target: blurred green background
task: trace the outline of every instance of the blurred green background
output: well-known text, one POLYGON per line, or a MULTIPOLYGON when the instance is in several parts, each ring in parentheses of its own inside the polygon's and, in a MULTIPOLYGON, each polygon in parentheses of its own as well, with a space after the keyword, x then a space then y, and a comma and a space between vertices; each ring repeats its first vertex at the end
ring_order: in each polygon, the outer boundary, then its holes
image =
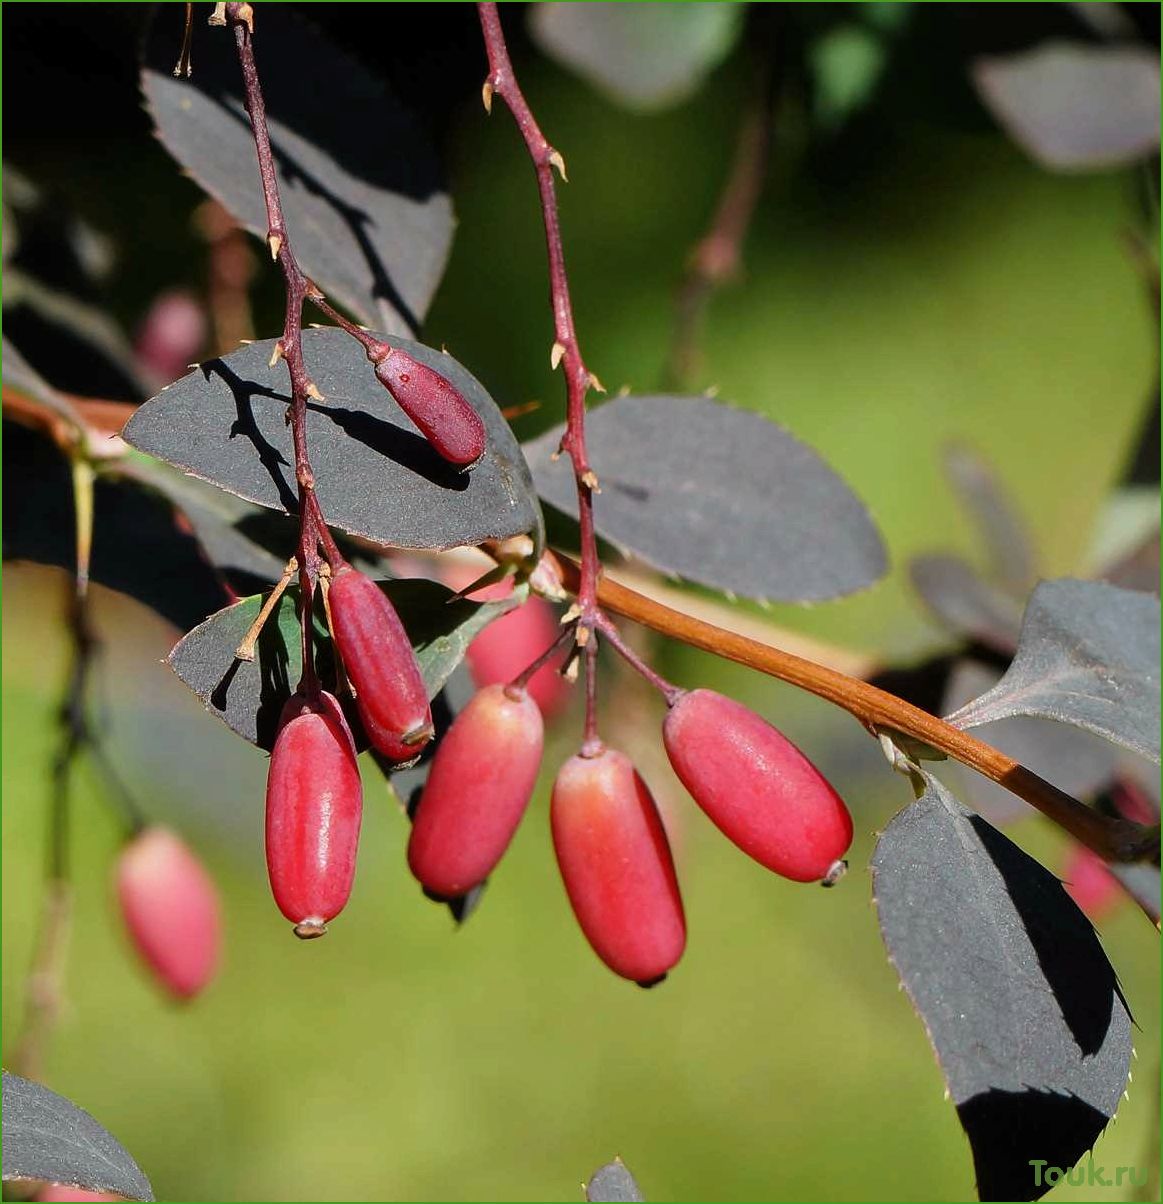
MULTIPOLYGON (((68 1007, 49 1051, 45 1081, 95 1113, 135 1154, 163 1200, 579 1200, 582 1179, 619 1153, 651 1199, 968 1199, 974 1190, 969 1153, 923 1032, 881 948, 866 867, 876 834, 910 795, 851 719, 789 688, 681 648, 657 647, 659 668, 683 684, 708 684, 759 708, 816 758, 852 804, 858 830, 849 877, 831 893, 776 880, 724 842, 682 794, 658 746, 659 704, 611 662, 603 679, 604 732, 637 759, 673 826, 691 933, 686 958, 662 988, 645 993, 609 975, 583 943, 555 874, 543 788, 477 913, 462 930, 419 894, 402 861, 407 824, 370 763, 359 876, 351 905, 324 942, 297 943, 269 900, 261 847, 264 758, 208 717, 160 662, 178 634, 134 602, 97 590, 103 706, 113 758, 149 814, 180 829, 214 870, 227 904, 226 969, 204 998, 183 1009, 165 1003, 133 963, 109 895, 118 831, 92 772, 78 773, 73 848, 78 910, 68 968, 68 1007)), ((746 276, 711 302, 698 387, 776 418, 818 449, 867 502, 891 549, 892 573, 866 595, 821 607, 775 607, 770 622, 906 664, 947 645, 911 596, 904 564, 922 549, 981 554, 940 473, 940 450, 951 438, 971 443, 995 465, 1036 535, 1047 575, 1082 571, 1099 510, 1135 448, 1154 391, 1157 335, 1146 289, 1126 251, 1123 231, 1142 227, 1141 178, 1131 171, 1069 176, 1038 169, 995 128, 968 91, 958 18, 927 10, 908 18, 870 108, 833 138, 812 135, 804 108, 787 103, 767 191, 746 246, 746 276)), ((710 219, 749 79, 742 49, 729 56, 694 99, 655 115, 629 114, 518 40, 517 65, 542 124, 569 162, 561 216, 585 358, 610 389, 659 387, 684 258, 710 219)), ((447 39, 466 76, 449 85, 441 126, 460 229, 424 338, 447 346, 507 405, 538 399, 544 407, 518 423, 524 437, 556 420, 562 383, 549 372, 545 263, 532 176, 510 120, 481 113, 469 5, 450 6, 447 39)), ((5 154, 36 182, 58 189, 119 251, 105 302, 130 326, 161 287, 202 282, 204 250, 187 227, 199 195, 141 130, 124 43, 140 18, 126 6, 89 6, 105 16, 57 15, 14 22, 21 80, 55 47, 68 70, 86 50, 78 89, 130 90, 66 130, 37 117, 5 154)), ((3 1022, 9 1040, 17 1027, 39 905, 55 715, 66 669, 61 574, 8 565, 3 600, 3 1022)), ((1135 1083, 1094 1156, 1100 1166, 1141 1165, 1158 1138, 1159 935, 1128 905, 1100 928, 1138 1024, 1135 1083)), ((1054 868, 1064 852, 1058 834, 1031 818, 1010 833, 1054 868)), ((576 712, 554 728, 545 759, 547 779, 579 738, 576 712)), ((278 329, 278 282, 267 270, 256 292, 261 336, 278 329)), ((997 6, 990 29, 1033 20, 1023 6, 997 6)), ((1086 1198, 1086 1190, 1061 1187, 1050 1198, 1086 1198)))

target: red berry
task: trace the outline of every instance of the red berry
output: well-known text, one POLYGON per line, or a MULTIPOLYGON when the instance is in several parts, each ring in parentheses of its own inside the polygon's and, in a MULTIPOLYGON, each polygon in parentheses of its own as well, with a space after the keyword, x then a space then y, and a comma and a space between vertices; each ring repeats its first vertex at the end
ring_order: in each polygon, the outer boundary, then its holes
POLYGON ((406 632, 390 600, 370 578, 346 565, 335 574, 329 589, 329 608, 335 644, 356 694, 355 702, 369 739, 376 749, 395 763, 414 760, 433 734, 432 717, 425 684, 406 632))
POLYGON ((354 744, 337 699, 323 692, 313 700, 296 693, 286 704, 270 761, 266 798, 266 852, 269 878, 276 903, 284 915, 295 924, 296 935, 306 938, 324 935, 327 923, 345 907, 352 887, 362 812, 362 791, 354 744))
MULTIPOLYGON (((542 597, 530 596, 518 607, 492 622, 475 636, 466 654, 473 679, 479 687, 512 681, 557 639, 562 631, 552 608, 542 597)), ((561 655, 539 669, 528 681, 527 688, 546 720, 560 712, 568 700, 570 686, 558 671, 569 650, 562 648, 561 655)), ((474 600, 490 600, 507 596, 513 585, 505 581, 503 589, 493 587, 473 595, 474 600)))
POLYGON ((368 355, 375 363, 375 375, 389 391, 400 407, 420 430, 437 453, 453 464, 465 468, 475 464, 486 451, 487 433, 481 417, 450 382, 436 371, 396 347, 382 354, 383 344, 374 344, 368 355))
POLYGON ((703 688, 683 694, 668 712, 663 729, 665 747, 673 768, 695 801, 724 834, 750 856, 773 871, 795 881, 825 880, 849 847, 853 832, 852 819, 843 801, 814 765, 774 727, 740 703, 703 688))
POLYGON ((175 834, 164 828, 148 827, 123 849, 116 867, 116 887, 122 913, 133 945, 158 980, 172 995, 184 999, 198 994, 213 978, 219 959, 221 922, 219 903, 214 883, 201 863, 175 834))
POLYGON ((542 755, 543 721, 538 707, 527 692, 493 684, 477 693, 455 720, 438 745, 418 806, 408 846, 408 860, 412 873, 428 891, 445 898, 455 898, 483 882, 494 869, 510 843, 533 792, 542 755))
POLYGON ((1111 912, 1121 899, 1122 893, 1120 885, 1103 860, 1094 852, 1082 845, 1076 845, 1072 850, 1061 875, 1067 892, 1082 911, 1093 920, 1099 920, 1111 912))
POLYGON ((120 1201, 124 1198, 118 1195, 91 1191, 81 1188, 52 1183, 48 1183, 37 1192, 33 1199, 40 1202, 120 1201))
POLYGON ((552 791, 551 822, 557 860, 576 918, 595 952, 613 972, 648 987, 658 981, 681 959, 686 937, 683 907, 665 829, 647 786, 624 754, 607 748, 594 757, 573 756, 561 768, 552 791))

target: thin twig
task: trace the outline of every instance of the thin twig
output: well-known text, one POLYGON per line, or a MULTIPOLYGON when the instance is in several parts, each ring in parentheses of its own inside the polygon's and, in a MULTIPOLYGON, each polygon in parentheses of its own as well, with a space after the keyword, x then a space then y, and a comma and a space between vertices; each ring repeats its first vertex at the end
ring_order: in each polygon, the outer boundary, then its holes
MULTIPOLYGON (((891 694, 841 672, 686 615, 605 578, 599 585, 598 597, 602 607, 687 644, 760 671, 819 696, 845 709, 873 734, 901 732, 956 759, 1017 795, 1105 859, 1118 862, 1159 861, 1159 828, 1105 815, 1079 802, 990 745, 891 694)), ((581 586, 578 566, 566 558, 550 553, 565 588, 573 592, 581 586)))
POLYGON ((312 620, 314 589, 320 563, 318 542, 331 540, 314 495, 315 479, 308 453, 306 427, 308 398, 319 394, 307 370, 302 345, 302 308, 304 300, 313 289, 296 260, 282 207, 262 91, 253 50, 254 12, 248 3, 227 3, 226 18, 233 30, 243 78, 246 110, 251 121, 267 216, 267 246, 283 271, 286 294, 284 329, 277 350, 286 362, 291 384, 290 424, 292 432, 298 490, 300 528, 298 554, 300 589, 303 676, 299 687, 310 693, 318 688, 313 661, 312 620))
POLYGON ((599 483, 589 464, 585 436, 586 396, 591 387, 601 389, 584 363, 576 333, 562 243, 553 170, 566 179, 564 158, 545 138, 515 78, 496 3, 479 3, 478 8, 489 68, 482 93, 488 111, 495 95, 505 102, 519 129, 535 171, 546 238, 550 292, 555 338, 550 357, 553 368, 563 367, 567 393, 566 428, 559 451, 570 456, 574 471, 578 498, 581 562, 577 601, 580 612, 576 638, 583 649, 587 677, 586 710, 583 750, 598 746, 596 694, 596 642, 589 638, 600 618, 597 589, 600 568, 593 519, 593 495, 599 483))
POLYGON ((739 128, 733 161, 709 227, 690 253, 687 271, 676 296, 674 333, 664 375, 666 387, 689 386, 700 367, 700 333, 707 305, 714 291, 739 276, 744 242, 762 191, 770 157, 774 122, 775 74, 768 58, 762 55, 756 64, 756 82, 739 128))

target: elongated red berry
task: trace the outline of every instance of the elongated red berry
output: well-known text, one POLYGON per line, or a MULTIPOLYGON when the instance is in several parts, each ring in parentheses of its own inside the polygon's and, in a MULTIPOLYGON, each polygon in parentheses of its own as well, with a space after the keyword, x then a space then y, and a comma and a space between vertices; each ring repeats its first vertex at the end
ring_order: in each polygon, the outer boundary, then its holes
POLYGON ((647 787, 626 755, 607 748, 595 757, 572 756, 559 771, 552 793, 551 824, 558 865, 577 920, 595 952, 613 972, 646 986, 655 984, 680 960, 685 944, 685 920, 679 888, 664 827, 647 787))
POLYGON ((362 792, 354 742, 336 698, 323 692, 313 699, 297 693, 286 704, 270 761, 266 797, 266 855, 271 888, 279 909, 295 926, 296 935, 306 938, 324 935, 327 925, 347 903, 353 883, 362 813, 362 792))
POLYGON ((852 819, 843 801, 815 766, 774 727, 740 703, 707 689, 699 689, 683 694, 668 712, 663 731, 665 748, 674 770, 698 805, 731 841, 766 867, 797 882, 827 879, 850 845, 853 832, 852 819))
POLYGON ((212 980, 219 960, 221 936, 220 908, 215 885, 200 861, 174 833, 162 827, 149 827, 132 840, 121 853, 116 869, 116 888, 123 917, 133 945, 159 982, 174 996, 183 999, 196 995, 212 980))
POLYGON ((408 862, 413 874, 429 892, 448 898, 458 897, 484 881, 497 865, 511 841, 531 797, 537 777, 543 746, 543 720, 538 706, 527 691, 496 684, 479 691, 456 718, 438 746, 418 806, 408 846, 408 862))
POLYGON ((438 454, 458 467, 468 468, 481 458, 487 447, 486 429, 479 414, 444 376, 397 347, 384 352, 385 344, 375 342, 367 353, 375 365, 376 376, 389 391, 400 407, 415 424, 438 454))
POLYGON ((334 639, 347 674, 355 690, 357 707, 369 740, 378 751, 396 763, 415 759, 433 734, 432 717, 425 684, 406 632, 390 600, 370 578, 346 565, 333 576, 329 591, 329 606, 334 639))

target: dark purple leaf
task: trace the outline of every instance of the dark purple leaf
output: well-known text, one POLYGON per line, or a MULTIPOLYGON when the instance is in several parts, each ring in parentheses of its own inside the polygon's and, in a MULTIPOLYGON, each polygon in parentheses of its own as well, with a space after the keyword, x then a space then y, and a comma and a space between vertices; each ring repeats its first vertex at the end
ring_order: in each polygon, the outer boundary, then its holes
MULTIPOLYGON (((284 213, 299 264, 327 293, 369 325, 415 335, 445 268, 453 230, 452 210, 432 148, 419 125, 380 82, 284 5, 256 9, 255 52, 263 88, 284 213)), ((174 79, 172 71, 181 39, 183 6, 159 5, 145 44, 142 89, 160 140, 184 168, 242 224, 265 241, 268 227, 250 126, 243 107, 241 77, 233 36, 226 30, 198 30, 192 79, 174 79)))
POLYGON ((922 797, 895 817, 881 837, 872 862, 874 893, 881 930, 892 962, 926 1029, 973 1152, 979 1195, 984 1200, 1031 1200, 1049 1191, 1049 1184, 1036 1185, 1031 1159, 1045 1159, 1051 1166, 1070 1167, 1092 1146, 1116 1111, 1127 1081, 1131 1051, 1131 1020, 1113 970, 1091 925, 1053 875, 956 799, 927 772, 922 797))
MULTIPOLYGON (((593 409, 586 424, 590 461, 602 489, 594 499, 597 532, 619 548, 662 571, 746 597, 784 601, 832 599, 866 587, 882 576, 887 564, 883 543, 864 505, 818 454, 770 419, 700 397, 625 396, 593 409)), ((574 480, 567 457, 552 461, 563 431, 555 427, 524 447, 541 497, 572 516, 577 514, 574 480)))
POLYGON ((1016 142, 1038 163, 1053 170, 1097 170, 1118 167, 1144 158, 1158 150, 1160 134, 1160 71, 1158 50, 1139 45, 1102 46, 1078 42, 1049 42, 1031 50, 1003 57, 979 57, 970 72, 983 102, 1016 142))
POLYGON ((1026 609, 1016 657, 997 686, 949 716, 949 721, 964 729, 1016 715, 1029 715, 1081 727, 1158 763, 1160 756, 1160 605, 1157 597, 1097 582, 1064 579, 1044 582, 1036 588, 1026 609))
POLYGON ((915 556, 909 563, 909 574, 914 587, 930 611, 957 636, 969 638, 985 646, 1010 655, 1016 647, 1023 609, 1019 601, 984 580, 970 564, 959 556, 939 554, 915 556))
POLYGON ((3 1071, 2 1129, 3 1180, 43 1180, 123 1196, 133 1200, 154 1201, 154 1196, 149 1181, 123 1146, 93 1117, 67 1099, 34 1082, 3 1071))
MULTIPOLYGON (((527 468, 509 426, 484 388, 451 356, 399 338, 391 341, 450 380, 485 421, 490 447, 472 472, 457 472, 433 450, 377 379, 360 346, 336 327, 304 331, 304 351, 309 371, 326 401, 309 403, 307 434, 318 497, 329 524, 388 546, 443 548, 533 532, 539 543, 541 516, 527 468)), ((297 507, 292 436, 285 419, 290 394, 285 364, 268 365, 276 340, 266 340, 204 364, 141 406, 125 428, 124 437, 135 447, 258 505, 294 513, 297 507)))

